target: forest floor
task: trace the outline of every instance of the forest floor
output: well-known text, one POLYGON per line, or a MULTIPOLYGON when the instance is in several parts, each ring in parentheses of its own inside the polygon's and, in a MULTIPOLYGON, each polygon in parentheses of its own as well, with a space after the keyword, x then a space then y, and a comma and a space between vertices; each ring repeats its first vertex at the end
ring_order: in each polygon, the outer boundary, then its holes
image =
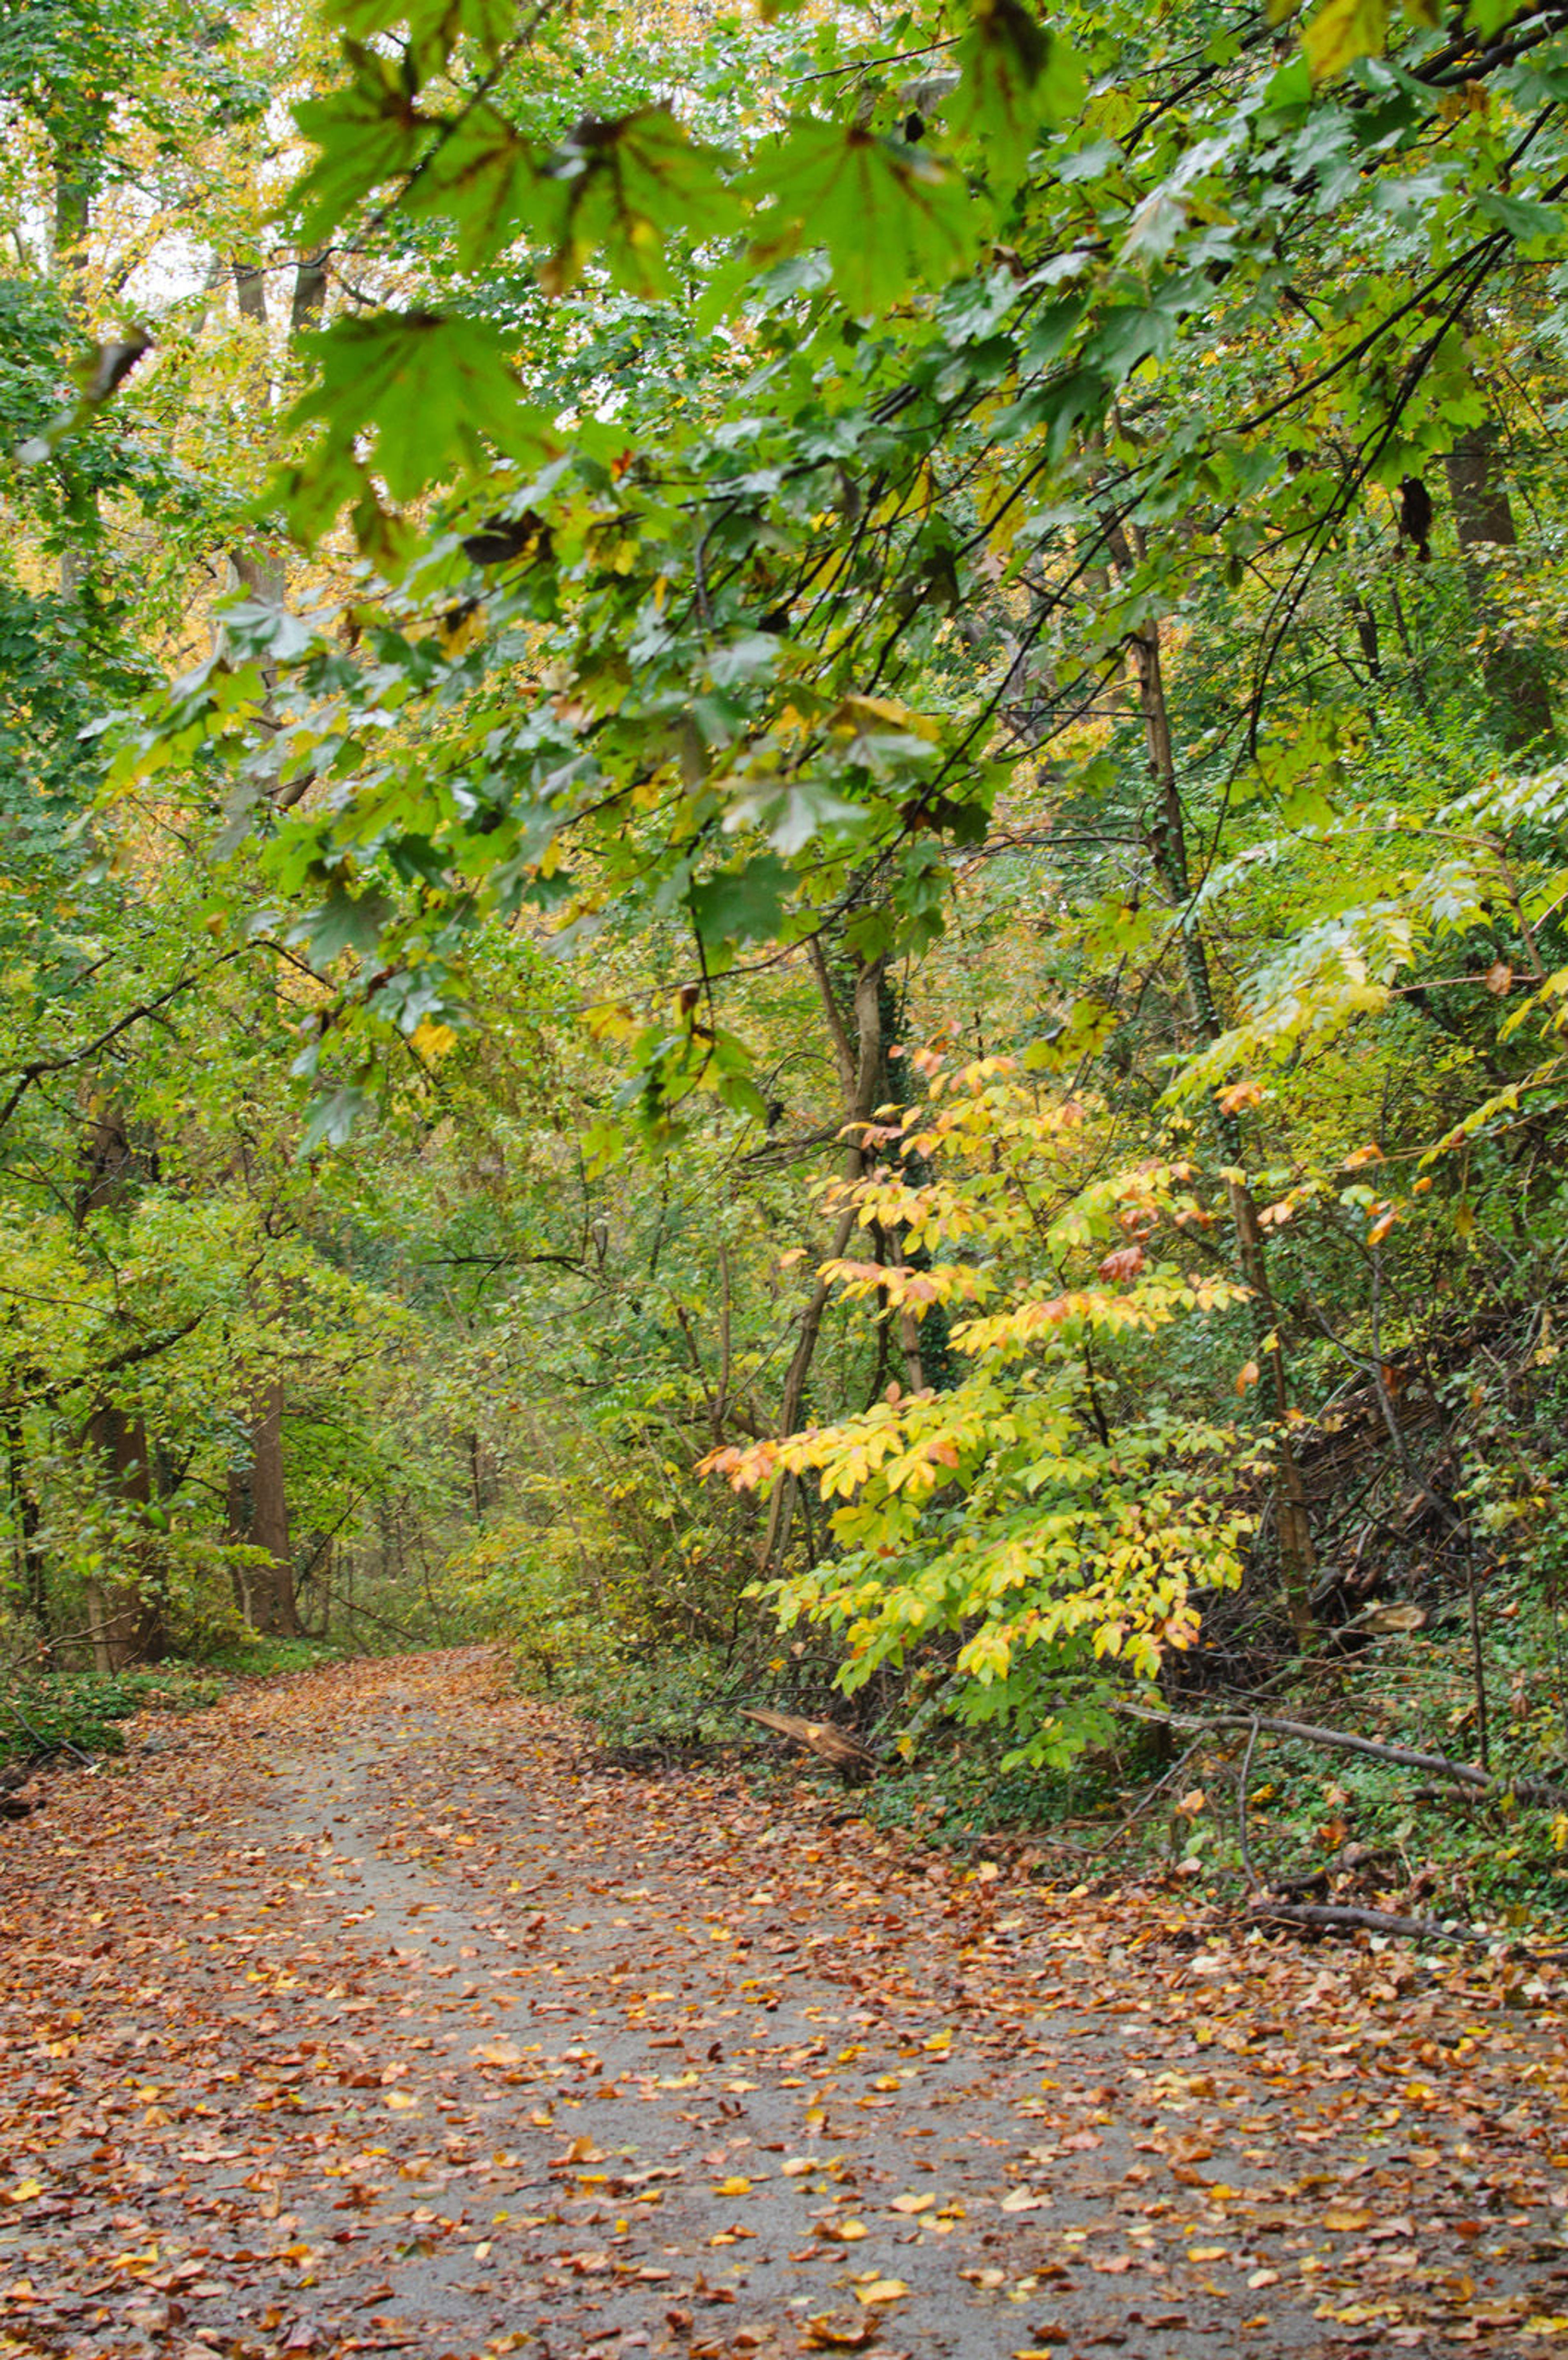
POLYGON ((1415 2352, 1568 2353, 1568 1992, 1520 1964, 1262 1939, 1169 1891, 1063 1892, 1015 1863, 938 1854, 872 1830, 817 1778, 609 1772, 569 1719, 503 1692, 500 1659, 471 1652, 333 1666, 238 1690, 203 1715, 139 1725, 126 1762, 38 1781, 43 1808, 0 1831, 0 2354, 214 2355, 684 2354, 751 2360, 817 2351, 947 2356, 1415 2352))

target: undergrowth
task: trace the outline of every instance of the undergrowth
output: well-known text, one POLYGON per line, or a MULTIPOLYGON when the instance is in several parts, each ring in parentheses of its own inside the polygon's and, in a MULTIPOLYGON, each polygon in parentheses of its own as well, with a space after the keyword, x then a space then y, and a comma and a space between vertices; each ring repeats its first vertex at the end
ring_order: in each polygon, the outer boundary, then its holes
POLYGON ((42 1761, 61 1754, 98 1755, 121 1752, 125 1742, 118 1723, 145 1711, 178 1713, 200 1710, 218 1699, 227 1683, 218 1671, 202 1665, 170 1663, 153 1667, 137 1667, 104 1676, 82 1672, 15 1674, 0 1681, 0 1764, 42 1761))
MULTIPOLYGON (((1175 1875, 1198 1896, 1233 1903, 1255 1890, 1429 1918, 1461 1918, 1510 1928, 1568 1909, 1568 1812, 1473 1795, 1438 1776, 1260 1733, 1247 1774, 1246 1860, 1238 1793, 1248 1733, 1245 1726, 1201 1732, 1124 1722, 1112 1744, 1080 1754, 1067 1769, 1004 1767, 1008 1742, 937 1711, 918 1668, 874 1699, 834 1695, 830 1663, 767 1654, 768 1633, 750 1633, 737 1647, 559 1647, 546 1668, 527 1646, 514 1657, 519 1684, 573 1705, 591 1721, 609 1754, 687 1759, 745 1752, 749 1775, 765 1775, 769 1759, 809 1767, 810 1756, 761 1734, 742 1711, 753 1703, 859 1726, 883 1758, 879 1773, 855 1797, 868 1822, 935 1844, 973 1849, 990 1841, 1038 1848, 1043 1873, 1100 1879, 1175 1875)), ((1544 1603, 1523 1573, 1497 1572, 1489 1583, 1479 1689, 1467 1617, 1448 1606, 1423 1629, 1366 1643, 1359 1634, 1324 1633, 1321 1653, 1277 1674, 1262 1697, 1218 1685, 1200 1657, 1190 1666, 1190 1690, 1170 1694, 1171 1713, 1201 1721, 1254 1710, 1465 1763, 1478 1759, 1484 1708, 1490 1769, 1501 1780, 1563 1776, 1565 1743, 1559 1699, 1539 1629, 1544 1603)))
POLYGON ((195 1660, 171 1659, 152 1666, 134 1666, 108 1674, 17 1667, 0 1675, 0 1765, 120 1754, 124 1749, 123 1722, 142 1712, 178 1714, 201 1710, 218 1701, 236 1678, 269 1677, 302 1670, 348 1652, 329 1643, 249 1634, 226 1640, 195 1660))

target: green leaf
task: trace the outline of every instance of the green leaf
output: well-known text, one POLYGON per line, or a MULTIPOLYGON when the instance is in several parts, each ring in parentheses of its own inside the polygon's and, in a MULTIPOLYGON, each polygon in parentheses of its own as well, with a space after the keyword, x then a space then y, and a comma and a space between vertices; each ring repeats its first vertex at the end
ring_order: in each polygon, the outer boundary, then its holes
POLYGON ((338 1148, 347 1143, 356 1121, 371 1110, 374 1102, 367 1092, 354 1087, 342 1087, 313 1104, 298 1150, 299 1159, 304 1161, 323 1142, 338 1148))
POLYGON ((589 258, 598 258, 620 286, 638 295, 661 295, 670 290, 664 247, 671 237, 710 238, 729 232, 739 222, 738 202, 719 176, 719 155, 692 141, 667 108, 654 106, 609 121, 591 119, 579 126, 548 169, 564 191, 564 219, 554 252, 540 276, 546 293, 558 294, 575 283, 589 258))
POLYGON ((382 34, 404 35, 423 72, 438 71, 460 38, 466 38, 494 58, 517 30, 517 10, 511 0, 338 0, 334 13, 348 34, 367 39, 382 34))
POLYGON ((351 82, 323 99, 300 102, 293 110, 298 129, 322 151, 293 193, 300 237, 310 244, 338 231, 363 199, 389 181, 411 172, 428 151, 440 126, 413 105, 400 61, 345 41, 343 52, 354 73, 351 82))
POLYGON ((522 141, 500 112, 488 103, 469 110, 440 144, 407 194, 403 204, 410 214, 444 216, 455 229, 458 261, 466 268, 495 258, 525 234, 556 242, 560 235, 566 197, 560 182, 547 177, 540 158, 522 141))
POLYGON ((1082 70, 1068 44, 1036 20, 1018 0, 975 0, 973 25, 958 47, 960 84, 945 108, 945 120, 955 138, 973 140, 983 151, 988 178, 1013 187, 1024 177, 1040 124, 1063 120, 1080 107, 1087 86, 1082 70))
POLYGON ((323 464, 342 470, 358 436, 376 430, 374 464, 394 501, 407 502, 431 485, 448 481, 459 468, 484 465, 488 443, 510 455, 536 457, 548 449, 546 421, 523 401, 505 348, 494 329, 474 320, 418 311, 340 320, 313 342, 320 370, 317 385, 296 406, 291 422, 296 427, 322 421, 328 429, 323 464))
POLYGON ((1302 47, 1315 81, 1328 80, 1365 55, 1380 53, 1386 44, 1389 20, 1389 0, 1326 0, 1302 34, 1302 47))
POLYGON ((1560 208, 1527 199, 1505 195, 1493 190, 1478 193, 1477 209, 1520 243, 1562 236, 1567 218, 1560 208))
POLYGON ((308 921, 307 932, 313 965, 321 972, 344 952, 351 950, 367 956, 378 950, 382 930, 394 917, 393 906, 384 897, 374 892, 356 897, 334 889, 323 907, 308 921))
POLYGON ((857 126, 806 120, 797 124, 756 175, 753 191, 773 202, 759 226, 759 253, 768 260, 804 243, 827 246, 836 286, 848 309, 858 314, 871 314, 893 304, 915 282, 941 283, 970 265, 981 224, 964 181, 953 169, 923 148, 884 139, 857 126))
POLYGON ((791 873, 774 853, 757 855, 739 870, 725 871, 693 885, 688 901, 696 933, 705 946, 713 948, 775 938, 783 915, 791 873))

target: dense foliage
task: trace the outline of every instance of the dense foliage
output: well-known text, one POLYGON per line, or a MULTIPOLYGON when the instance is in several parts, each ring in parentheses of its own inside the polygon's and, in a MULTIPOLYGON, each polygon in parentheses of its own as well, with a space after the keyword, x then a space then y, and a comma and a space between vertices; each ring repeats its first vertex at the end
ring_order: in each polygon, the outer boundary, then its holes
POLYGON ((1562 665, 1568 12, 1551 5, 1061 6, 1047 23, 1014 1, 598 11, 338 0, 322 22, 24 10, 0 49, 12 246, 4 407, 14 554, 0 587, 0 713, 7 759, 5 1410, 16 1643, 125 1657, 247 1622, 506 1628, 536 1677, 615 1695, 623 1726, 685 1731, 736 1699, 844 1693, 916 1759, 959 1723, 993 1723, 1026 1768, 1113 1745, 1120 1715, 1270 1683, 1305 1698, 1360 1650, 1364 1718, 1540 1777, 1568 1748, 1561 1606, 1564 786, 1553 716, 1562 665))

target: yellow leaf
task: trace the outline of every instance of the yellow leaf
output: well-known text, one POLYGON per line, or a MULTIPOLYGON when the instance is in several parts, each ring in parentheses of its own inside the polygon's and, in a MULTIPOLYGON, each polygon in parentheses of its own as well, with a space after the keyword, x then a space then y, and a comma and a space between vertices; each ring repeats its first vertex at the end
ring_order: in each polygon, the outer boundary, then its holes
POLYGON ((425 1018, 411 1035, 411 1046, 428 1062, 439 1062, 455 1044, 457 1036, 454 1029, 425 1018))
POLYGON ((522 2053, 513 2043, 503 2038, 497 2038, 482 2045, 471 2052, 474 2063, 501 2067, 520 2065, 523 2061, 522 2053))
POLYGON ((1328 80, 1365 55, 1379 52, 1386 43, 1389 15, 1388 0, 1326 0, 1303 33, 1302 47, 1315 81, 1328 80))
POLYGON ((850 2317, 819 2314, 807 2318, 802 2342, 807 2349, 859 2350, 874 2340, 876 2332, 874 2324, 850 2317))
POLYGON ((857 2299, 865 2307, 873 2307, 892 2303, 906 2297, 911 2292, 905 2282, 895 2278, 877 2278, 855 2290, 857 2299))

